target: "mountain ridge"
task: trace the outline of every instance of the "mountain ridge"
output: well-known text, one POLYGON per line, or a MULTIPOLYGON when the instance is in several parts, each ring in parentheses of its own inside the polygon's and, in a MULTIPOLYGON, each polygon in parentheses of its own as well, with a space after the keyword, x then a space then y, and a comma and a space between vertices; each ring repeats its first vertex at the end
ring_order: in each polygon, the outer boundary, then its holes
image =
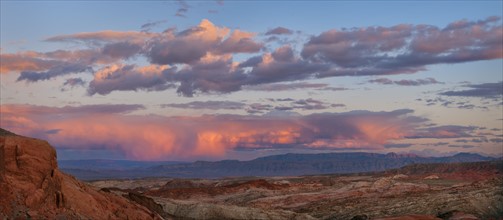
POLYGON ((66 167, 62 164, 62 169, 69 173, 83 179, 92 180, 111 178, 135 178, 158 177, 193 178, 217 178, 243 176, 291 176, 325 174, 332 174, 357 173, 382 171, 399 168, 411 164, 416 164, 469 162, 486 161, 495 160, 496 158, 488 157, 473 153, 459 153, 453 156, 435 157, 422 157, 411 154, 405 154, 389 153, 385 154, 358 152, 348 152, 346 153, 293 154, 294 153, 262 157, 247 161, 231 160, 186 162, 166 164, 160 164, 153 166, 145 166, 127 169, 112 169, 109 167, 104 167, 100 169, 87 169, 76 167, 66 167))

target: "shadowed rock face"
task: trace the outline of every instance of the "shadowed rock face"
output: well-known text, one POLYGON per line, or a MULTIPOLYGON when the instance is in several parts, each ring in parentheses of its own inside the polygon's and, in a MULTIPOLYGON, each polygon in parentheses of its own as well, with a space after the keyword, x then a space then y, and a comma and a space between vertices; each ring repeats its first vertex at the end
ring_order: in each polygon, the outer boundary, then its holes
POLYGON ((63 173, 58 170, 56 159, 56 151, 45 141, 16 135, 1 128, 0 131, 0 219, 30 218, 41 219, 65 218, 72 219, 127 219, 155 219, 159 217, 145 208, 131 202, 124 198, 105 192, 99 192, 80 182, 73 177, 63 173))

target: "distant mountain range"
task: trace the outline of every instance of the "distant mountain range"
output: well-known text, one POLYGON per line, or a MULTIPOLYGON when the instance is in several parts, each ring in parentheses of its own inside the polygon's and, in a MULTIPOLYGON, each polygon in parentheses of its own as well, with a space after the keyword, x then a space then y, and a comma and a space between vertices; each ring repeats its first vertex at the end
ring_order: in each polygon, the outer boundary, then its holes
POLYGON ((159 161, 153 162, 118 160, 65 160, 59 161, 59 166, 62 170, 75 176, 80 179, 89 180, 123 178, 167 177, 182 178, 215 178, 245 176, 291 176, 325 174, 339 174, 384 171, 398 168, 412 164, 449 163, 486 161, 495 160, 496 158, 482 156, 478 154, 468 153, 461 153, 446 157, 421 157, 414 155, 405 155, 393 153, 383 154, 356 152, 358 153, 333 153, 311 154, 288 154, 263 157, 248 161, 226 160, 211 162, 206 161, 186 162, 159 161))
POLYGON ((58 166, 67 169, 73 169, 96 170, 121 170, 140 169, 145 168, 162 165, 168 165, 186 163, 190 162, 166 161, 143 161, 121 160, 94 159, 89 159, 87 160, 58 160, 58 166))

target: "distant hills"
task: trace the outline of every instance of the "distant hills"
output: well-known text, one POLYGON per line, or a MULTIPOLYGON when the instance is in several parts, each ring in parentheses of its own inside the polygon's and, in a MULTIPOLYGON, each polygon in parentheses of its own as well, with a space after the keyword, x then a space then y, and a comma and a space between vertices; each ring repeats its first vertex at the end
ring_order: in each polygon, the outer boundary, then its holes
POLYGON ((86 160, 59 160, 58 165, 67 169, 73 169, 96 170, 125 170, 146 168, 155 166, 164 165, 168 165, 186 163, 190 162, 166 161, 143 161, 121 160, 94 159, 88 159, 86 160))
POLYGON ((124 178, 165 177, 188 178, 215 178, 245 176, 291 176, 325 174, 337 174, 371 172, 381 171, 399 168, 407 165, 416 164, 472 162, 493 160, 497 158, 487 157, 472 153, 461 153, 446 157, 421 157, 414 155, 405 155, 393 153, 384 154, 353 152, 355 153, 332 153, 310 154, 288 154, 263 157, 248 161, 226 160, 212 162, 206 161, 198 161, 190 163, 184 162, 150 162, 119 160, 95 160, 59 161, 59 165, 63 171, 85 180, 124 178))

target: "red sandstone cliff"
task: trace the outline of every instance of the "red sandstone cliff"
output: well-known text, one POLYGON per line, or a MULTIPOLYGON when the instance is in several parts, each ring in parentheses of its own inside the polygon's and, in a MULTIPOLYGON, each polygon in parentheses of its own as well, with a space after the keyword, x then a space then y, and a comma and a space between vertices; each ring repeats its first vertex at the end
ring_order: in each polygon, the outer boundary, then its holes
POLYGON ((45 141, 16 135, 0 128, 0 219, 28 218, 43 219, 65 218, 70 219, 158 219, 159 217, 145 208, 131 202, 125 198, 109 193, 96 190, 70 176, 59 171, 56 159, 56 150, 45 141))

